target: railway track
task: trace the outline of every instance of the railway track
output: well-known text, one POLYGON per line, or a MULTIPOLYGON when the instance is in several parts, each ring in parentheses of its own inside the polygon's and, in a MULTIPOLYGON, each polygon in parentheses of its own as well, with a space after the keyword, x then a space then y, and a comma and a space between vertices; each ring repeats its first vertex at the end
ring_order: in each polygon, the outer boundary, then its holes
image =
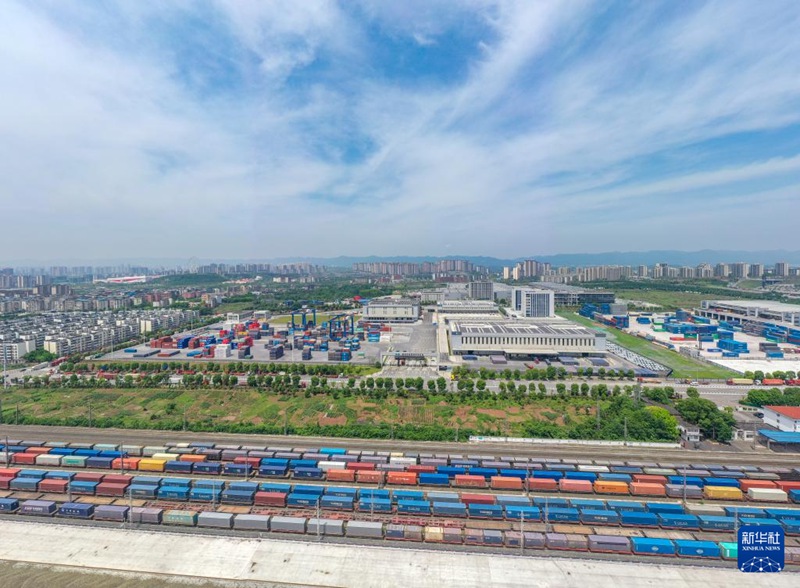
POLYGON ((258 443, 266 445, 294 447, 334 446, 349 449, 461 454, 480 454, 500 456, 511 456, 590 459, 638 460, 682 463, 709 463, 800 467, 800 455, 769 452, 700 451, 694 450, 627 447, 614 447, 549 444, 525 445, 484 442, 476 443, 430 442, 377 439, 363 439, 266 435, 257 435, 180 431, 113 429, 29 425, 0 425, 0 438, 52 440, 79 442, 155 445, 168 441, 173 442, 210 441, 223 444, 237 444, 244 445, 258 443))

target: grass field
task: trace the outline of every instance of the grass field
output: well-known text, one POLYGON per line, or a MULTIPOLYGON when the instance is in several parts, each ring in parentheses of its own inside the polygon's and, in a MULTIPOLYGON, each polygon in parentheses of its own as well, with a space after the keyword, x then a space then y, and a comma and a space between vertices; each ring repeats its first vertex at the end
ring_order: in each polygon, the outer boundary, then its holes
POLYGON ((678 378, 701 379, 722 379, 731 377, 736 375, 727 369, 696 361, 678 353, 635 336, 624 333, 616 329, 604 327, 586 318, 571 312, 558 312, 563 317, 594 329, 602 331, 608 334, 610 339, 619 345, 673 369, 672 377, 678 378))
POLYGON ((702 300, 710 298, 708 294, 704 294, 691 292, 676 292, 653 290, 614 290, 617 297, 621 299, 636 301, 641 301, 659 305, 666 310, 672 310, 680 308, 693 308, 698 306, 702 300))
POLYGON ((562 425, 566 414, 573 423, 591 416, 597 403, 590 398, 545 398, 522 406, 510 400, 491 399, 484 401, 473 400, 469 405, 454 404, 443 396, 433 396, 428 400, 421 396, 403 398, 393 393, 384 399, 328 394, 306 397, 301 392, 294 395, 279 395, 248 388, 232 390, 176 389, 124 389, 118 390, 40 389, 14 390, 5 395, 3 405, 3 423, 16 423, 18 406, 20 424, 65 424, 88 419, 90 407, 94 426, 116 426, 135 429, 176 429, 182 427, 185 413, 190 430, 215 430, 217 424, 261 425, 281 433, 288 414, 288 425, 295 430, 329 426, 354 427, 361 425, 418 425, 448 428, 462 427, 487 433, 521 434, 527 422, 536 419, 562 425))
POLYGON ((214 314, 223 315, 226 313, 237 313, 242 311, 255 309, 255 302, 250 301, 248 302, 237 302, 223 303, 213 309, 214 314))

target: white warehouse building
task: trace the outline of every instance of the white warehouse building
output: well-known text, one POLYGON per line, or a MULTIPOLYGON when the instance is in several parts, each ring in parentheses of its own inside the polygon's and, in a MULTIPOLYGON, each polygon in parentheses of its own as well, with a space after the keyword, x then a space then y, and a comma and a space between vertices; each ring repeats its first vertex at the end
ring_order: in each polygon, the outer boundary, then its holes
POLYGON ((409 323, 417 321, 420 315, 420 306, 418 301, 407 299, 376 299, 369 302, 366 307, 364 315, 365 320, 369 322, 386 322, 409 323))
POLYGON ((512 290, 511 303, 511 307, 514 313, 521 317, 528 318, 553 318, 555 315, 555 309, 554 292, 551 290, 545 290, 526 288, 516 288, 512 290))
POLYGON ((502 355, 518 357, 570 354, 571 355, 600 355, 606 353, 606 334, 563 320, 555 320, 524 321, 451 321, 449 325, 451 352, 456 355, 502 355))

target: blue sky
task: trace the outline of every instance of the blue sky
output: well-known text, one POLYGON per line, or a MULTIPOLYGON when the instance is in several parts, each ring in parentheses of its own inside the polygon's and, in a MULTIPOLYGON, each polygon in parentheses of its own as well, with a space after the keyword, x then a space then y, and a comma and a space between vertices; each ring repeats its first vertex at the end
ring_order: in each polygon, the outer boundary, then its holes
POLYGON ((3 213, 0 260, 115 257, 255 258, 350 255, 486 255, 510 257, 567 252, 666 249, 800 249, 797 222, 800 202, 800 6, 795 0, 698 2, 482 1, 325 2, 305 1, 17 2, 5 1, 0 29, 0 200, 3 213))

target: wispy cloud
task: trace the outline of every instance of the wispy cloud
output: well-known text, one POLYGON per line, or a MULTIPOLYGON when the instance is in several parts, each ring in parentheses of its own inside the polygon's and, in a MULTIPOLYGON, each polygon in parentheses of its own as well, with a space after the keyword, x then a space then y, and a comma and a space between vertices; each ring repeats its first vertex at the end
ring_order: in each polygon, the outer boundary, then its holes
POLYGON ((16 219, 0 232, 0 257, 13 258, 23 242, 25 257, 90 257, 93 249, 122 256, 134 249, 143 256, 257 257, 371 253, 529 255, 559 251, 711 247, 721 225, 746 248, 800 248, 795 235, 751 220, 770 206, 786 218, 796 218, 800 168, 800 15, 794 2, 649 3, 484 1, 464 2, 220 2, 177 2, 164 7, 151 3, 7 2, 0 23, 0 182, 3 216, 16 219), (298 226, 310 238, 292 239, 298 226))

